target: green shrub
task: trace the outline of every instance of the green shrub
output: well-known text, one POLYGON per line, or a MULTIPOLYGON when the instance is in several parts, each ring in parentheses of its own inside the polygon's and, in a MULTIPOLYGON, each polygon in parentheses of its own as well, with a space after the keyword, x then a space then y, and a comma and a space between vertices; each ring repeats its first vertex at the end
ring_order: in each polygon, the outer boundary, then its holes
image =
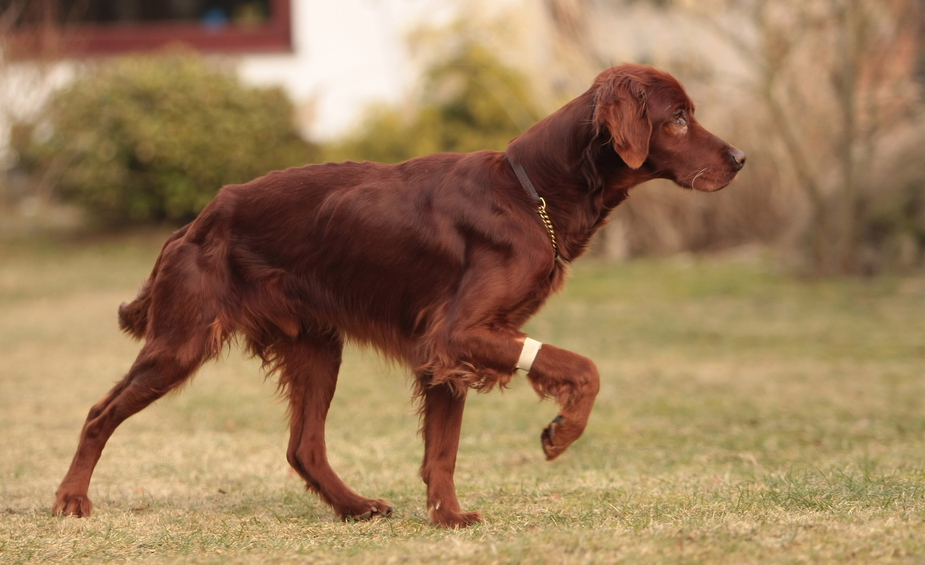
POLYGON ((317 150, 300 138, 293 123, 293 105, 279 88, 260 89, 243 87, 233 75, 211 66, 195 53, 171 52, 161 54, 122 57, 94 66, 53 97, 44 115, 54 134, 24 150, 26 160, 39 163, 61 197, 80 203, 108 227, 147 222, 184 222, 190 220, 211 200, 222 185, 245 182, 272 170, 304 164, 317 156, 317 150))
POLYGON ((332 160, 363 159, 392 163, 418 156, 443 151, 467 152, 485 149, 504 150, 508 142, 534 124, 539 114, 535 108, 527 79, 515 69, 506 66, 488 49, 471 40, 465 41, 446 57, 439 59, 425 70, 419 94, 408 104, 393 107, 380 105, 369 108, 364 121, 356 131, 341 143, 328 148, 328 155, 332 160))

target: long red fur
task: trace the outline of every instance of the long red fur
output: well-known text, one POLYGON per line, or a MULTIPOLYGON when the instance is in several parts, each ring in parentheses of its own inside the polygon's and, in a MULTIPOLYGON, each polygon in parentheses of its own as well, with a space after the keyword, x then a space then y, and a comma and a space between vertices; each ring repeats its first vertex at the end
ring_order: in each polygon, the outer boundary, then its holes
MULTIPOLYGON (((468 389, 489 390, 510 381, 525 336, 519 329, 565 281, 569 264, 586 250, 589 240, 632 187, 652 178, 669 178, 683 186, 712 191, 728 184, 743 164, 745 155, 700 127, 682 86, 669 75, 647 67, 627 65, 603 72, 589 90, 512 141, 506 152, 442 153, 392 165, 364 162, 315 165, 275 172, 245 184, 224 187, 196 220, 176 232, 167 242, 136 299, 118 309, 121 329, 146 342, 127 376, 90 412, 82 432, 76 456, 57 494, 54 513, 89 515, 92 506, 87 495, 91 474, 109 436, 122 421, 182 383, 235 336, 275 374, 290 403, 290 441, 287 458, 303 479, 343 519, 366 519, 392 513, 386 501, 364 498, 347 487, 328 465, 324 443, 324 422, 334 390, 345 340, 370 346, 415 372, 426 450, 422 470, 431 521, 446 527, 461 527, 481 519, 478 513, 461 511, 453 480, 463 407, 468 389), (546 203, 561 253, 557 260, 534 201, 512 172, 512 161, 524 167, 546 203)), ((561 413, 541 434, 546 458, 554 459, 582 434, 599 387, 599 375, 591 360, 551 345, 544 345, 527 376, 539 395, 556 399, 561 413)))

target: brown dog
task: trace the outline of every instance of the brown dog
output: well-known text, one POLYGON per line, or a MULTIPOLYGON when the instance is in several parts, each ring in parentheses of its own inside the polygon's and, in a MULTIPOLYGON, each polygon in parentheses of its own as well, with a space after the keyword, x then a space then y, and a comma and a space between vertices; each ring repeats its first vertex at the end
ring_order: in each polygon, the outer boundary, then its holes
POLYGON ((344 484, 327 463, 324 436, 325 417, 334 392, 345 339, 370 345, 413 369, 422 406, 425 449, 421 475, 427 486, 427 506, 432 523, 455 528, 481 520, 478 513, 461 511, 453 480, 464 403, 469 388, 485 390, 508 382, 517 368, 523 368, 539 396, 555 398, 561 412, 542 433, 542 449, 553 460, 583 433, 600 383, 594 363, 578 354, 530 340, 519 329, 565 281, 568 263, 581 255, 593 234, 630 188, 653 178, 667 178, 684 187, 713 192, 729 183, 744 164, 745 154, 703 129, 694 118, 694 107, 680 84, 669 75, 648 67, 626 65, 604 71, 589 90, 512 141, 504 153, 436 154, 393 165, 348 162, 291 169, 223 189, 195 220, 170 237, 136 300, 119 308, 121 328, 146 342, 129 372, 88 415, 73 462, 57 493, 52 513, 88 516, 93 506, 87 496, 91 474, 109 437, 121 422, 184 382, 236 334, 275 373, 288 396, 291 422, 287 460, 341 519, 367 519, 392 513, 389 503, 360 496, 344 484))

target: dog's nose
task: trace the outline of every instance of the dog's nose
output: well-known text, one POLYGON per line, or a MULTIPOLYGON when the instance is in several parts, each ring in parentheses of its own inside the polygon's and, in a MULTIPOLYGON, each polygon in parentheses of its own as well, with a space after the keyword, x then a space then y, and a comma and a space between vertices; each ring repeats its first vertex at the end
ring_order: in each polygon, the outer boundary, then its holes
POLYGON ((746 160, 746 156, 744 152, 732 146, 728 155, 733 167, 735 171, 741 170, 744 166, 746 160))

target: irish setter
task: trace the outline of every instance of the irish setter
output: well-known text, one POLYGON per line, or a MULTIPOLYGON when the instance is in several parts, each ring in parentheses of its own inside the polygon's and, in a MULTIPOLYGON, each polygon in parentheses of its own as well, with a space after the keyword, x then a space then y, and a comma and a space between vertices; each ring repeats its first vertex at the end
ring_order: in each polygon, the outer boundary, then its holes
POLYGON ((236 335, 276 374, 289 401, 290 431, 287 459, 306 483, 343 520, 390 516, 393 507, 384 500, 363 497, 346 486, 330 467, 325 452, 324 427, 346 341, 370 345, 413 370, 421 406, 424 455, 421 470, 431 522, 451 529, 480 521, 479 513, 462 511, 454 488, 454 472, 464 405, 469 388, 483 391, 506 384, 520 367, 538 394, 556 400, 560 413, 540 435, 546 458, 552 461, 583 433, 600 384, 594 363, 581 355, 527 338, 519 329, 565 281, 570 263, 584 252, 590 239, 632 187, 650 179, 667 178, 686 188, 712 192, 729 184, 745 163, 745 154, 705 130, 694 118, 694 106, 677 80, 651 67, 624 65, 601 72, 589 90, 511 141, 505 152, 445 153, 416 158, 393 166, 369 162, 314 165, 272 173, 245 184, 224 187, 196 219, 170 237, 135 300, 118 308, 121 328, 145 343, 128 373, 88 414, 74 459, 56 495, 53 513, 87 517, 93 507, 87 495, 92 472, 108 439, 121 422, 180 385, 236 335))

